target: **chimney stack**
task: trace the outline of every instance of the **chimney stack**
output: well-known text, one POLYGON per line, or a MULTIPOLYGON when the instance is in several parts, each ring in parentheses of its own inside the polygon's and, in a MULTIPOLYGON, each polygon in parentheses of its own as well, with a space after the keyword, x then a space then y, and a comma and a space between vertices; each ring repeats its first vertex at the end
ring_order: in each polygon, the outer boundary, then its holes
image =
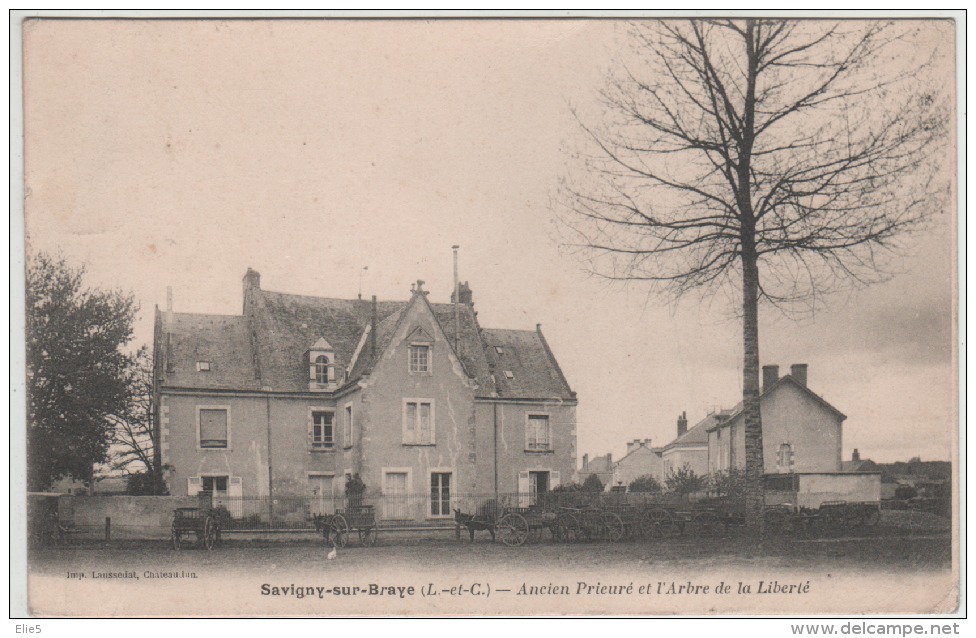
POLYGON ((683 435, 687 432, 688 428, 688 422, 686 417, 686 413, 684 410, 677 420, 677 436, 679 437, 683 435))
POLYGON ((452 294, 451 301, 453 304, 457 299, 459 304, 473 305, 473 295, 468 281, 463 282, 459 282, 456 288, 457 292, 452 294))
POLYGON ((629 454, 635 450, 640 446, 640 439, 635 439, 627 443, 626 454, 629 454))
POLYGON ((589 460, 588 453, 584 453, 584 454, 582 458, 582 471, 587 471, 588 469, 588 462, 589 460))
POLYGON ((762 382, 762 387, 761 391, 764 392, 771 388, 779 379, 779 365, 767 365, 762 367, 762 373, 763 377, 762 382))
POLYGON ((807 387, 807 374, 808 364, 793 364, 791 367, 791 375, 801 386, 807 387))
POLYGON ((862 459, 860 457, 859 451, 856 447, 853 451, 852 456, 852 461, 854 462, 858 462, 862 459))

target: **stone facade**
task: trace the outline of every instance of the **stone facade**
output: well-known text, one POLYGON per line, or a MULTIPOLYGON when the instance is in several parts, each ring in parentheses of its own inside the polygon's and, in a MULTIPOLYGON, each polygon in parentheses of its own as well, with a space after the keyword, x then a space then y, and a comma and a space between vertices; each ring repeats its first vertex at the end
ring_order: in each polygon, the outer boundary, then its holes
MULTIPOLYGON (((244 280, 243 316, 190 315, 157 310, 155 348, 157 365, 155 387, 162 454, 170 493, 179 496, 210 489, 225 497, 341 497, 347 476, 358 473, 372 495, 428 495, 436 488, 451 503, 456 496, 549 490, 572 477, 576 458, 576 400, 539 329, 523 331, 481 329, 466 284, 459 304, 431 304, 419 281, 407 302, 384 302, 317 298, 262 291, 258 274, 249 270, 244 280)), ((449 509, 420 500, 383 515, 414 519, 448 517, 449 509)))

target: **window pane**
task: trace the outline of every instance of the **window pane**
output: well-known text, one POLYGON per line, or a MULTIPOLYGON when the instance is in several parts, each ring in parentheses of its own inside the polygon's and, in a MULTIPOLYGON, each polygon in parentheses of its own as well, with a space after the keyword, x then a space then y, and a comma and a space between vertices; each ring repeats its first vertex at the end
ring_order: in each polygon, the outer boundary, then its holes
POLYGON ((312 447, 331 447, 334 441, 333 426, 333 416, 331 412, 317 412, 313 414, 312 437, 312 447))
POLYGON ((410 372, 425 372, 429 371, 429 346, 410 346, 409 350, 410 372))
POLYGON ((227 443, 227 410, 204 409, 206 410, 200 410, 200 447, 226 447, 227 443))
POLYGON ((451 514, 450 499, 450 481, 451 477, 450 473, 433 473, 431 476, 431 515, 436 516, 447 516, 451 514))
POLYGON ((533 415, 529 417, 527 427, 527 449, 534 450, 547 450, 549 446, 548 416, 542 415, 533 415))
POLYGON ((411 431, 415 430, 416 425, 417 413, 417 403, 407 403, 406 420, 406 425, 407 429, 411 431))
POLYGON ((430 409, 431 407, 429 403, 420 403, 420 437, 423 442, 430 442, 430 409))

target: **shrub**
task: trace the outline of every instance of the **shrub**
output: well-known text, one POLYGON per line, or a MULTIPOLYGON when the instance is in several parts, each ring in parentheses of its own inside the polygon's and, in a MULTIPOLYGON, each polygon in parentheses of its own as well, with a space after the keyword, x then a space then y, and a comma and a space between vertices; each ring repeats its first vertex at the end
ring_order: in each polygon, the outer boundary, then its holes
POLYGON ((677 470, 671 469, 665 481, 666 486, 669 492, 685 497, 689 494, 703 490, 706 482, 706 477, 697 475, 688 464, 686 464, 677 470))
POLYGON ((584 481, 582 485, 581 491, 588 492, 602 492, 604 489, 604 485, 596 474, 590 474, 584 481))
POLYGON ((628 487, 628 492, 640 492, 645 493, 660 494, 663 490, 661 483, 652 475, 642 475, 631 482, 628 487))

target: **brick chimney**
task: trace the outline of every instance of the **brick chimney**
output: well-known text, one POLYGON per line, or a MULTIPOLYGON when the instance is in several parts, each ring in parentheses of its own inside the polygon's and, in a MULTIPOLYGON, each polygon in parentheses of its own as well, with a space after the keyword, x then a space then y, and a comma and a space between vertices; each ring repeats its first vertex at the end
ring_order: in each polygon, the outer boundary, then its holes
POLYGON ((588 469, 589 458, 588 453, 584 453, 582 460, 581 470, 583 471, 587 471, 588 469))
POLYGON ((635 450, 640 446, 640 439, 634 439, 633 441, 629 441, 627 444, 626 454, 629 454, 635 450))
POLYGON ((858 462, 862 459, 860 457, 859 451, 856 447, 853 451, 852 456, 852 461, 854 462, 858 462))
POLYGON ((688 428, 688 422, 686 417, 686 413, 684 410, 677 420, 677 436, 679 437, 683 435, 687 432, 688 428))
POLYGON ((763 380, 762 387, 762 392, 766 391, 774 385, 779 379, 779 365, 767 365, 762 367, 763 380))
POLYGON ((250 288, 260 289, 260 273, 248 267, 243 279, 244 290, 246 291, 250 288))
POLYGON ((807 376, 808 364, 793 364, 791 367, 791 375, 795 381, 797 381, 801 386, 807 387, 807 376))
POLYGON ((451 303, 455 303, 456 296, 461 304, 473 305, 473 295, 468 281, 466 281, 458 284, 458 294, 456 295, 452 291, 451 298, 451 303))

